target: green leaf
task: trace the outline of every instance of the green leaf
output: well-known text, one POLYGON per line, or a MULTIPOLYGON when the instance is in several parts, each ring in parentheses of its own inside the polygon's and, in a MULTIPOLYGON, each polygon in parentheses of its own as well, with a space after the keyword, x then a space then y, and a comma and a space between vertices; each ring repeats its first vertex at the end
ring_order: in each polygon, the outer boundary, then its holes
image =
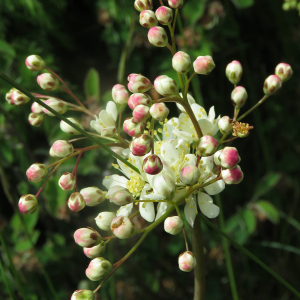
POLYGON ((205 11, 205 7, 206 1, 202 0, 201 1, 197 0, 191 0, 187 2, 186 2, 182 9, 182 13, 184 18, 188 20, 190 24, 196 23, 203 15, 205 11))
POLYGON ((256 208, 259 212, 264 214, 265 215, 267 219, 276 224, 277 223, 279 222, 279 217, 280 219, 279 213, 277 209, 274 205, 267 201, 261 200, 263 201, 258 201, 256 204, 256 208))
POLYGON ((94 68, 90 68, 88 72, 87 73, 86 78, 84 84, 85 95, 87 100, 91 100, 97 102, 101 101, 100 100, 100 79, 99 74, 94 68))
POLYGON ((254 4, 254 0, 232 0, 233 4, 238 8, 246 8, 252 6, 254 4))
POLYGON ((253 233, 256 227, 256 218, 254 214, 251 210, 247 209, 246 209, 242 211, 242 218, 244 222, 246 227, 249 234, 253 233))
POLYGON ((39 217, 38 211, 35 212, 29 215, 23 215, 23 217, 29 232, 34 228, 38 220, 38 215, 39 217))
POLYGON ((3 54, 11 57, 15 57, 16 53, 13 47, 5 41, 4 40, 0 40, 0 54, 3 54))
MULTIPOLYGON (((31 244, 29 240, 27 239, 24 240, 19 242, 15 245, 15 250, 18 251, 25 251, 31 249, 31 244)), ((34 245, 37 241, 39 237, 41 231, 35 230, 31 236, 31 238, 34 245)))

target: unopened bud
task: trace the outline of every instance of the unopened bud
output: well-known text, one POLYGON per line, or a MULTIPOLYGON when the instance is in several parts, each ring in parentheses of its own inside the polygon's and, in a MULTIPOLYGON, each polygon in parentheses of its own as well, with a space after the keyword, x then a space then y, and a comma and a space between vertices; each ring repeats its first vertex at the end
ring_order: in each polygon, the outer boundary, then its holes
POLYGON ((11 95, 11 100, 13 104, 19 106, 19 105, 23 105, 29 102, 30 100, 30 98, 18 90, 15 90, 11 95))
POLYGON ((16 91, 16 90, 15 88, 11 88, 6 94, 5 98, 7 102, 11 105, 15 105, 14 104, 12 100, 11 97, 14 91, 16 91))
POLYGON ((221 150, 219 150, 216 152, 215 153, 213 159, 214 157, 214 163, 219 166, 221 165, 220 156, 223 150, 222 148, 221 150))
POLYGON ((218 141, 216 139, 209 135, 205 135, 200 138, 200 140, 198 148, 198 153, 202 156, 209 156, 215 153, 217 149, 218 145, 218 141))
POLYGON ((32 106, 31 104, 31 111, 34 113, 41 114, 45 113, 43 111, 43 106, 42 106, 36 102, 33 102, 32 106))
POLYGON ((182 219, 178 216, 172 216, 174 217, 169 217, 165 219, 164 224, 164 230, 168 233, 172 235, 176 235, 181 232, 182 229, 184 224, 183 223, 182 219))
POLYGON ((150 116, 149 107, 144 105, 137 105, 133 111, 133 119, 137 122, 143 122, 147 120, 150 116))
POLYGON ((178 95, 178 87, 175 81, 171 78, 165 75, 161 75, 156 78, 154 82, 154 87, 156 91, 160 94, 164 96, 174 95, 178 95))
POLYGON ((150 96, 146 94, 140 93, 135 93, 130 96, 128 100, 128 105, 133 111, 135 107, 139 105, 144 105, 150 107, 152 103, 152 100, 150 96))
POLYGON ((140 135, 144 132, 145 127, 145 123, 144 122, 140 123, 133 120, 135 119, 132 118, 126 118, 123 124, 123 128, 125 132, 129 135, 133 137, 136 137, 140 135))
POLYGON ((87 206, 95 206, 99 204, 105 200, 105 198, 102 191, 99 188, 95 187, 88 187, 81 190, 80 193, 84 198, 84 200, 87 206))
POLYGON ((242 170, 241 172, 241 168, 238 166, 234 169, 226 169, 221 171, 222 178, 226 185, 227 184, 238 184, 242 181, 244 176, 242 170))
POLYGON ((82 195, 78 192, 75 192, 71 194, 68 200, 68 206, 72 211, 77 212, 83 209, 86 205, 86 204, 82 195))
POLYGON ((105 250, 106 244, 105 242, 101 240, 100 243, 92 247, 84 247, 83 251, 85 255, 89 258, 93 259, 99 257, 104 250, 105 250))
POLYGON ((150 115, 155 119, 162 122, 163 121, 166 119, 169 113, 169 109, 167 107, 164 103, 156 103, 152 105, 150 109, 150 115))
MULTIPOLYGON (((54 110, 60 114, 64 114, 67 110, 67 107, 65 103, 57 99, 53 98, 50 98, 44 102, 45 104, 49 106, 54 110)), ((44 113, 45 113, 50 116, 55 116, 54 114, 45 108, 43 108, 44 113)))
POLYGON ((155 175, 161 172, 163 168, 163 165, 159 156, 153 154, 146 157, 143 162, 143 169, 147 174, 151 175, 155 175))
POLYGON ((52 146, 49 151, 49 155, 52 157, 56 157, 55 151, 54 153, 52 146))
POLYGON ((172 8, 176 8, 176 9, 178 8, 179 9, 183 6, 184 0, 168 0, 168 5, 172 8))
POLYGON ((46 66, 45 62, 44 61, 40 56, 36 55, 31 55, 26 58, 25 63, 28 69, 32 71, 39 71, 43 70, 46 66))
POLYGON ((189 272, 193 270, 196 265, 196 260, 192 252, 188 251, 185 252, 179 255, 178 262, 180 270, 184 271, 185 272, 189 272))
POLYGON ((227 116, 225 116, 221 118, 218 122, 218 126, 222 134, 227 134, 231 132, 233 128, 232 127, 232 123, 231 125, 230 118, 227 116))
POLYGON ((40 87, 45 90, 50 91, 56 90, 59 86, 59 82, 57 78, 52 74, 48 73, 42 73, 44 74, 40 74, 37 78, 37 82, 40 87))
POLYGON ((127 189, 123 188, 118 186, 119 187, 114 187, 116 188, 112 190, 111 194, 108 195, 109 197, 110 202, 120 206, 126 205, 132 202, 133 199, 131 194, 129 193, 127 189))
POLYGON ((34 126, 38 127, 42 125, 45 119, 45 115, 44 114, 30 113, 28 119, 29 123, 33 126, 34 126))
POLYGON ((133 73, 129 75, 127 79, 128 79, 128 89, 133 93, 143 93, 149 90, 152 86, 152 84, 150 80, 144 76, 139 74, 135 74, 133 73))
MULTIPOLYGON (((76 135, 81 134, 78 130, 74 128, 62 120, 60 123, 60 127, 63 132, 76 135)), ((79 122, 79 121, 73 118, 67 118, 68 120, 76 125, 82 129, 84 129, 84 128, 79 122)))
POLYGON ((231 99, 233 103, 234 106, 239 109, 245 104, 248 97, 248 96, 247 92, 245 88, 241 86, 237 86, 232 92, 231 95, 231 99))
POLYGON ((134 156, 143 156, 147 154, 151 149, 151 147, 152 139, 150 135, 144 134, 139 137, 136 138, 131 142, 129 147, 131 151, 134 156))
POLYGON ((122 105, 127 104, 128 99, 129 95, 127 90, 126 90, 125 86, 120 84, 116 84, 112 89, 112 97, 114 101, 118 104, 122 105))
POLYGON ((281 63, 277 65, 275 69, 275 75, 276 75, 280 78, 282 82, 284 82, 288 80, 292 77, 293 73, 293 71, 290 65, 285 63, 281 63))
POLYGON ((196 60, 195 60, 193 64, 194 70, 197 74, 207 75, 215 68, 215 64, 211 56, 207 55, 205 56, 198 56, 196 60))
POLYGON ((271 95, 277 92, 281 87, 282 83, 280 77, 279 77, 276 75, 270 75, 265 81, 264 83, 263 90, 266 96, 267 95, 271 95))
POLYGON ((140 16, 139 21, 142 26, 146 28, 150 28, 156 26, 157 26, 158 22, 156 17, 153 11, 149 10, 143 10, 140 14, 140 16))
POLYGON ((27 194, 22 196, 21 197, 19 200, 18 206, 21 213, 26 214, 31 214, 36 211, 38 203, 37 200, 36 196, 35 196, 31 194, 27 194))
POLYGON ((95 299, 93 291, 89 290, 85 290, 81 289, 82 290, 76 290, 72 295, 71 300, 93 300, 95 299))
POLYGON ((191 67, 191 60, 190 56, 186 53, 182 51, 179 51, 173 56, 172 61, 172 65, 174 70, 179 73, 183 74, 189 72, 189 71, 191 67))
POLYGON ((153 9, 153 5, 152 0, 135 0, 134 5, 135 9, 140 12, 142 12, 144 10, 151 10, 153 9))
POLYGON ((64 190, 66 191, 73 190, 75 186, 76 182, 76 178, 75 177, 72 173, 66 172, 60 177, 60 178, 58 182, 59 186, 64 190))
POLYGON ((228 79, 232 84, 236 85, 240 81, 243 71, 242 66, 240 62, 236 60, 233 61, 227 65, 226 70, 225 72, 228 79))
POLYGON ((95 219, 97 225, 101 230, 108 231, 110 230, 110 226, 113 219, 116 218, 116 214, 112 212, 106 212, 106 211, 98 214, 98 215, 95 219))
POLYGON ((161 6, 156 10, 155 15, 157 19, 162 25, 166 25, 171 24, 171 23, 173 19, 173 13, 172 9, 169 8, 165 6, 161 6))
POLYGON ((223 168, 232 169, 236 168, 236 167, 240 161, 241 160, 239 155, 237 149, 233 147, 225 147, 219 157, 219 159, 223 168))
POLYGON ((123 216, 119 216, 112 220, 111 226, 111 230, 114 235, 120 239, 126 239, 132 237, 136 232, 136 227, 128 217, 123 216))
POLYGON ((168 43, 168 38, 165 29, 161 27, 157 26, 150 28, 148 32, 148 39, 150 43, 154 46, 159 47, 165 47, 168 43))
POLYGON ((82 247, 91 247, 97 244, 101 241, 101 237, 99 233, 95 230, 91 228, 81 228, 77 230, 76 230, 74 234, 74 239, 76 243, 82 247))
POLYGON ((68 156, 74 152, 74 148, 72 144, 64 140, 59 140, 55 141, 51 148, 52 148, 52 152, 55 156, 63 158, 68 156))
POLYGON ((86 276, 92 281, 98 281, 106 276, 106 274, 110 272, 112 270, 112 266, 110 262, 107 260, 101 257, 97 257, 91 261, 87 269, 86 270, 86 276))
POLYGON ((200 172, 198 168, 192 164, 181 169, 179 176, 182 183, 183 183, 186 185, 191 186, 195 185, 198 181, 200 177, 200 172))
POLYGON ((47 167, 44 164, 36 163, 27 168, 26 175, 29 181, 36 183, 40 182, 44 179, 48 172, 48 171, 47 167))

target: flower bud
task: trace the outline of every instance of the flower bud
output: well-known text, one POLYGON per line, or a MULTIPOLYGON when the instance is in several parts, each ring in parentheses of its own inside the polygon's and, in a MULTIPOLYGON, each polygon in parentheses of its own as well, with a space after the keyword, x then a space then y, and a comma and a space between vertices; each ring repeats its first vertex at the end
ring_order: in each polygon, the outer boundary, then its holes
POLYGON ((182 183, 183 183, 186 185, 191 186, 195 185, 198 181, 200 177, 200 172, 198 168, 192 164, 181 169, 179 176, 182 183))
POLYGON ((216 139, 209 135, 205 135, 200 138, 199 148, 198 149, 198 153, 202 156, 209 156, 215 153, 217 149, 218 145, 218 141, 216 139))
MULTIPOLYGON (((76 135, 81 134, 80 132, 62 120, 60 123, 60 127, 63 132, 76 135)), ((73 118, 67 118, 68 120, 76 125, 82 129, 84 129, 84 128, 79 122, 79 121, 73 118)))
POLYGON ((151 175, 155 175, 161 172, 163 168, 163 165, 159 156, 153 154, 146 157, 143 162, 143 169, 147 174, 151 175))
POLYGON ((101 240, 99 244, 92 247, 84 247, 83 251, 85 255, 89 258, 93 259, 99 257, 104 250, 105 250, 106 244, 105 242, 101 240))
POLYGON ((37 82, 40 87, 45 90, 50 91, 56 90, 59 86, 59 82, 57 78, 52 74, 48 73, 42 73, 44 74, 40 74, 37 78, 37 82))
POLYGON ((38 163, 34 163, 36 164, 32 164, 28 169, 27 168, 26 175, 29 181, 36 183, 40 182, 44 179, 48 172, 48 170, 46 166, 42 164, 38 163))
POLYGON ((158 25, 158 22, 156 17, 153 11, 149 10, 143 10, 140 14, 139 22, 143 27, 150 28, 158 25))
POLYGON ((29 102, 30 100, 30 98, 18 90, 15 90, 11 95, 11 97, 10 98, 13 104, 19 106, 19 105, 23 105, 29 102))
POLYGON ((106 276, 106 274, 110 272, 112 270, 112 266, 110 262, 107 260, 101 257, 97 257, 91 261, 87 269, 86 270, 86 276, 92 281, 98 281, 106 276))
POLYGON ((32 71, 39 71, 43 70, 46 66, 45 62, 44 61, 40 56, 36 55, 31 55, 26 58, 25 63, 28 69, 32 71))
POLYGON ((156 91, 160 94, 164 96, 174 95, 178 95, 178 88, 176 82, 171 78, 165 75, 161 75, 156 78, 154 82, 154 87, 156 91))
POLYGON ((144 134, 139 137, 135 138, 130 144, 129 147, 131 151, 134 156, 143 156, 147 154, 151 149, 151 147, 152 139, 150 135, 144 134))
POLYGON ((128 79, 128 89, 133 93, 143 93, 149 90, 152 86, 152 84, 150 80, 144 76, 139 74, 135 74, 133 73, 129 75, 127 79, 128 79))
POLYGON ((233 103, 234 106, 239 109, 245 104, 248 97, 248 96, 247 92, 245 88, 241 86, 237 86, 232 92, 231 95, 231 99, 233 103))
POLYGON ((128 99, 129 95, 127 90, 126 90, 125 86, 120 84, 116 84, 112 89, 112 97, 115 103, 120 104, 120 105, 127 104, 128 99))
POLYGON ((97 244, 101 241, 101 237, 99 233, 95 230, 91 228, 81 228, 77 230, 76 230, 74 234, 74 239, 76 243, 82 247, 91 247, 97 244))
POLYGON ((114 235, 120 239, 124 239, 132 237, 136 232, 136 227, 128 217, 122 216, 118 216, 112 220, 111 226, 111 230, 114 235))
POLYGON ((264 83, 263 90, 266 96, 267 95, 271 95, 277 92, 277 90, 281 88, 282 83, 280 78, 276 75, 270 75, 265 81, 264 83))
POLYGON ((187 251, 179 255, 178 262, 180 270, 184 271, 185 272, 189 272, 193 270, 196 265, 196 260, 194 257, 193 253, 189 251, 187 251))
POLYGON ((142 12, 144 10, 151 10, 153 9, 153 5, 152 0, 135 0, 134 5, 135 9, 140 12, 142 12))
POLYGON ((232 123, 231 125, 230 118, 227 116, 225 116, 221 118, 218 123, 219 130, 220 130, 222 134, 227 134, 231 132, 233 128, 232 127, 232 123))
POLYGON ((226 70, 225 72, 228 79, 232 84, 236 85, 240 81, 243 71, 242 66, 239 61, 235 60, 233 61, 227 65, 226 70))
POLYGON ((232 169, 236 168, 241 159, 236 148, 232 147, 225 147, 219 157, 219 159, 223 168, 232 169))
POLYGON ((30 113, 28 119, 29 123, 33 126, 39 127, 40 126, 41 126, 45 119, 45 115, 44 114, 30 113))
POLYGON ((83 197, 80 193, 76 192, 75 192, 71 194, 68 200, 68 206, 72 211, 77 212, 83 209, 86 205, 86 204, 83 197))
POLYGON ((156 103, 152 105, 150 109, 150 115, 155 119, 159 121, 164 121, 167 117, 169 113, 169 109, 167 107, 164 103, 156 103))
POLYGON ((163 25, 167 25, 171 24, 171 23, 173 19, 173 13, 172 9, 169 8, 165 6, 161 6, 156 10, 155 15, 158 21, 163 25))
POLYGON ((111 202, 117 205, 122 206, 131 203, 133 199, 131 194, 129 193, 127 189, 120 187, 122 188, 116 188, 116 191, 109 195, 110 202, 111 202))
POLYGON ((174 217, 169 217, 165 219, 164 224, 164 230, 168 233, 174 235, 176 235, 181 232, 182 229, 184 224, 183 223, 182 219, 178 216, 172 216, 174 217))
POLYGON ((223 149, 220 149, 222 150, 217 150, 219 151, 215 152, 213 159, 214 157, 214 163, 219 166, 221 165, 220 156, 221 152, 222 154, 223 149))
POLYGON ((15 105, 14 104, 12 100, 11 97, 14 91, 16 91, 16 90, 15 88, 11 88, 6 94, 5 98, 7 102, 11 105, 15 105))
POLYGON ((174 70, 179 73, 183 74, 189 72, 189 71, 191 67, 191 60, 190 56, 186 53, 182 51, 179 51, 173 56, 172 61, 172 65, 174 70))
POLYGON ((135 107, 133 111, 133 119, 137 122, 143 122, 147 120, 150 116, 149 107, 144 105, 139 105, 135 107))
POLYGON ((154 46, 159 47, 165 47, 168 43, 168 38, 165 29, 161 27, 157 26, 150 28, 148 32, 148 39, 150 43, 154 46))
POLYGON ((194 70, 197 74, 207 75, 215 68, 215 64, 211 56, 207 55, 205 56, 198 56, 196 60, 195 60, 193 64, 194 70))
POLYGON ((136 106, 140 105, 144 105, 150 107, 152 103, 152 100, 150 96, 146 94, 140 93, 135 93, 130 96, 128 100, 128 106, 133 110, 134 110, 136 106))
POLYGON ((45 113, 43 111, 43 106, 42 106, 36 102, 33 102, 32 106, 31 104, 31 111, 34 113, 41 114, 45 113))
MULTIPOLYGON (((59 100, 54 98, 49 98, 48 100, 44 101, 45 104, 49 106, 56 111, 61 114, 63 114, 67 111, 67 107, 66 104, 59 100)), ((54 114, 45 108, 43 108, 43 112, 50 116, 55 116, 54 114)))
POLYGON ((84 290, 80 289, 82 290, 76 290, 72 295, 71 300, 92 300, 96 299, 94 297, 95 293, 94 295, 93 291, 89 290, 84 290))
POLYGON ((275 75, 276 75, 280 78, 282 82, 284 82, 288 80, 292 77, 293 73, 293 71, 290 65, 285 63, 281 63, 277 65, 275 69, 275 75))
POLYGON ((106 212, 106 211, 98 214, 98 215, 95 219, 97 225, 101 230, 108 231, 110 230, 110 226, 113 219, 116 218, 116 214, 112 212, 106 212))
POLYGON ((137 137, 137 136, 141 135, 145 128, 145 124, 144 122, 142 123, 137 122, 132 118, 126 118, 123 124, 123 128, 125 132, 129 135, 133 137, 137 137))
POLYGON ((65 172, 60 178, 58 182, 59 186, 64 190, 66 191, 71 190, 73 190, 75 186, 76 182, 76 180, 75 176, 71 173, 65 172))
POLYGON ((99 188, 95 187, 88 187, 81 190, 80 193, 84 198, 84 200, 87 206, 95 206, 99 204, 105 200, 105 198, 102 191, 99 188))
POLYGON ((63 158, 68 156, 74 152, 74 148, 72 144, 64 140, 59 140, 55 141, 51 148, 52 150, 52 152, 55 156, 63 158))
POLYGON ((178 8, 179 9, 183 6, 184 0, 168 0, 168 5, 172 8, 176 8, 176 9, 178 8))
POLYGON ((26 214, 31 214, 36 211, 38 202, 37 201, 37 197, 31 194, 26 194, 22 196, 21 197, 19 200, 18 206, 21 213, 26 214))
POLYGON ((52 157, 56 157, 55 151, 54 153, 52 146, 49 151, 49 155, 52 157))
POLYGON ((226 169, 221 171, 222 178, 226 185, 227 184, 238 184, 242 181, 244 176, 242 171, 241 170, 240 166, 238 166, 234 169, 226 169))

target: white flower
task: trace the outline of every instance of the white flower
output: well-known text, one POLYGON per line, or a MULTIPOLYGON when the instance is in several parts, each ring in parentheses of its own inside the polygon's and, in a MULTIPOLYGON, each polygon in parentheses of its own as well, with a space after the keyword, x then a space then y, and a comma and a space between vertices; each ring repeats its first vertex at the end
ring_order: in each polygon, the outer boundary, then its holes
MULTIPOLYGON (((195 99, 189 94, 187 94, 187 99, 190 105, 194 104, 195 103, 196 103, 195 99)), ((180 111, 185 112, 186 112, 184 108, 181 104, 177 103, 176 104, 176 105, 180 111)), ((179 93, 180 96, 183 97, 182 94, 183 93, 179 93)))

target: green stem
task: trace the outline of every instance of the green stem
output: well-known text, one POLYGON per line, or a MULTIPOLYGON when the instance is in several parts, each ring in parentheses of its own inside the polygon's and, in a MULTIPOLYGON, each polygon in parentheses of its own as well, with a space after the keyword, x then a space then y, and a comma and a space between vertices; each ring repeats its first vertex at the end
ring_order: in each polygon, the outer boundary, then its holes
POLYGON ((16 299, 10 287, 8 280, 6 276, 4 267, 2 263, 2 261, 0 258, 0 267, 3 279, 6 287, 11 299, 15 300, 16 299))

